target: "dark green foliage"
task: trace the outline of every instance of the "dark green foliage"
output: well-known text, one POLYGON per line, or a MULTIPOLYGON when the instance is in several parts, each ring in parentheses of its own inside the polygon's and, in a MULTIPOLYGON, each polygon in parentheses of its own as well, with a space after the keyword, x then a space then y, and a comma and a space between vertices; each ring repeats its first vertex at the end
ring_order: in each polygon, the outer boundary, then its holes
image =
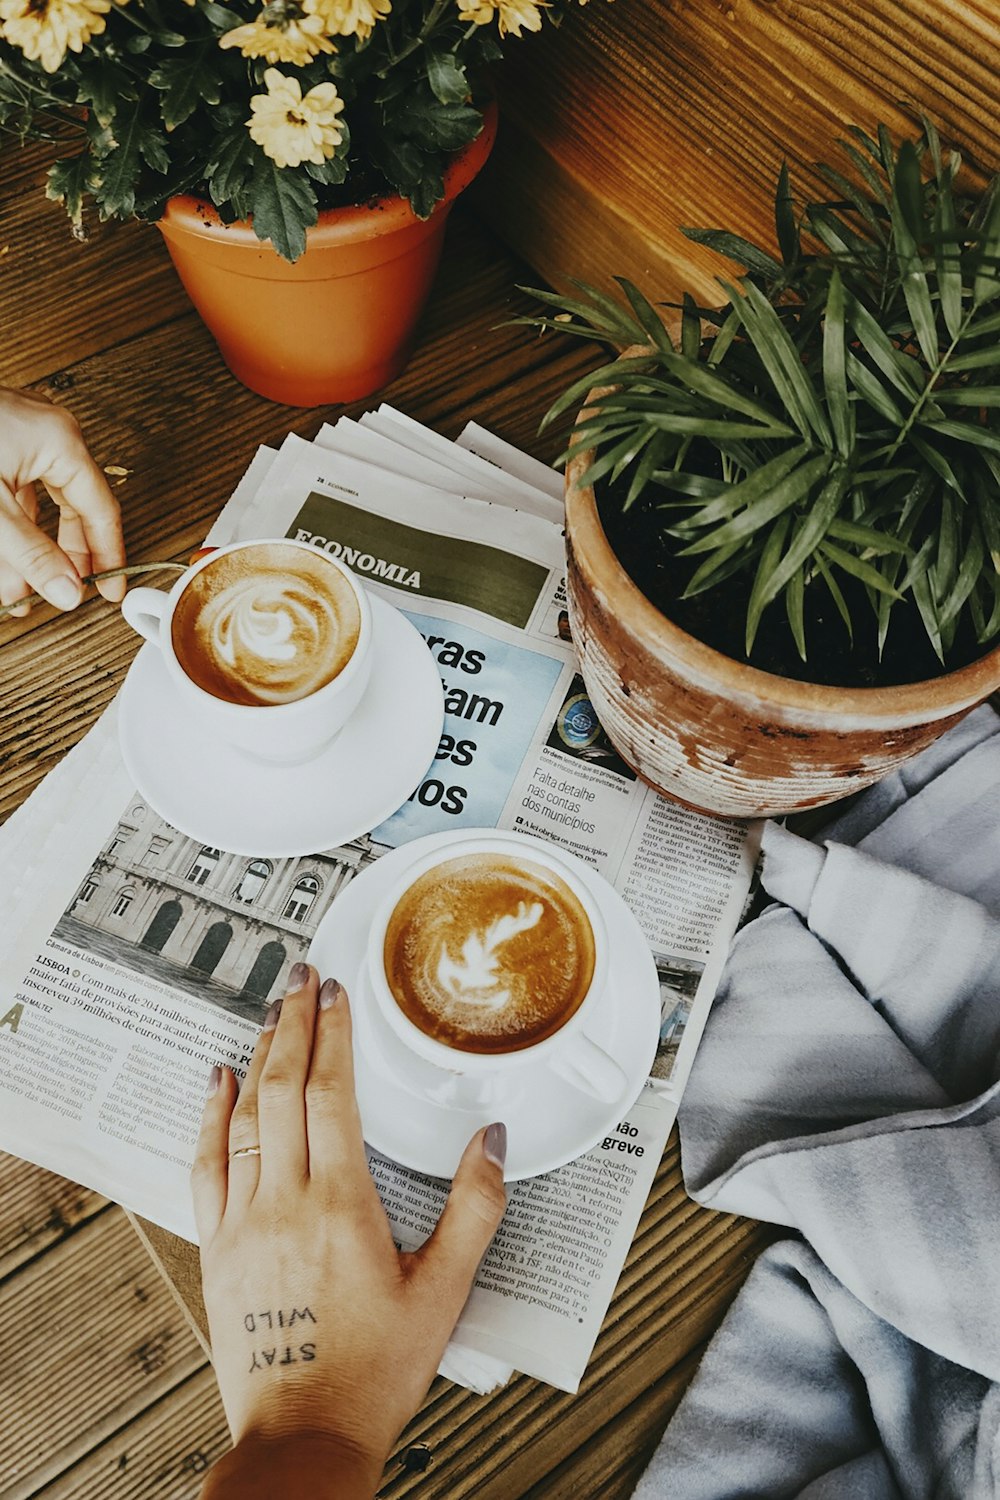
POLYGON ((686 231, 744 266, 738 287, 725 283, 723 308, 696 308, 686 298, 680 349, 676 349, 658 312, 635 287, 620 279, 627 304, 580 283, 576 299, 534 292, 555 314, 525 321, 617 345, 646 345, 650 352, 598 369, 565 392, 545 421, 575 411, 592 385, 614 384, 574 434, 568 454, 597 450, 584 481, 621 480, 625 506, 655 506, 676 552, 693 560, 688 597, 742 572, 751 581, 745 643, 749 656, 764 610, 784 605, 801 657, 807 657, 802 605, 808 590, 827 590, 849 633, 874 628, 881 654, 895 602, 910 597, 942 662, 963 619, 982 644, 994 640, 1000 624, 1000 180, 978 198, 959 191, 957 153, 944 154, 932 125, 925 121, 922 135, 895 148, 884 127, 876 140, 856 129, 846 147, 849 176, 820 167, 836 198, 795 209, 784 167, 774 197, 778 257, 724 230, 686 231), (867 621, 851 619, 841 586, 846 575, 860 582, 873 612, 867 621))
MULTIPOLYGON (((48 195, 64 202, 79 233, 86 201, 93 198, 102 217, 157 217, 170 193, 194 189, 209 195, 226 222, 253 214, 254 228, 289 260, 300 254, 319 207, 366 201, 380 194, 403 193, 421 218, 429 215, 442 195, 444 171, 453 153, 476 137, 482 129, 483 71, 503 55, 496 22, 478 26, 463 18, 456 0, 397 0, 366 38, 335 35, 336 52, 319 55, 304 65, 274 64, 284 76, 297 78, 303 92, 332 80, 344 102, 341 142, 326 161, 279 169, 249 137, 250 97, 263 92, 267 62, 218 45, 225 33, 263 16, 272 24, 303 19, 301 0, 208 0, 114 0, 105 25, 78 53, 69 51, 51 75, 0 34, 0 126, 24 139, 57 139, 62 156, 49 173, 48 195), (78 133, 82 154, 66 143, 69 131, 78 133)), ((573 0, 555 0, 543 13, 557 21, 573 0)))

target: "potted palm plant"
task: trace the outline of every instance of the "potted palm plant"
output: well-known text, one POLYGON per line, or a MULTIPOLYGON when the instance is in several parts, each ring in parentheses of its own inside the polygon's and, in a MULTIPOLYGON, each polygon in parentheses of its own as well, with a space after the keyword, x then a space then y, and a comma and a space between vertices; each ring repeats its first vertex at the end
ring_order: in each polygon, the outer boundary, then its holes
POLYGON ((795 209, 785 168, 776 192, 777 255, 721 230, 687 232, 745 267, 720 308, 701 308, 688 298, 665 317, 627 281, 622 300, 578 283, 579 298, 535 292, 556 311, 533 322, 627 348, 559 398, 546 421, 585 405, 566 455, 569 611, 585 681, 606 730, 625 759, 659 790, 706 811, 742 817, 782 813, 831 801, 867 784, 919 750, 1000 684, 1000 182, 978 193, 963 189, 958 154, 944 152, 932 124, 897 146, 883 127, 875 138, 858 129, 847 144, 853 175, 820 168, 835 197, 795 209))
MULTIPOLYGON (((103 219, 137 217, 159 223, 180 276, 238 378, 267 396, 305 406, 367 395, 401 369, 435 268, 449 205, 484 163, 494 136, 495 111, 483 82, 485 70, 500 58, 505 37, 541 29, 543 8, 531 0, 240 0, 0 0, 0 125, 23 139, 53 138, 64 151, 49 170, 48 195, 64 203, 80 236, 89 200, 103 219)), ((543 13, 558 21, 573 0, 552 0, 543 13)))

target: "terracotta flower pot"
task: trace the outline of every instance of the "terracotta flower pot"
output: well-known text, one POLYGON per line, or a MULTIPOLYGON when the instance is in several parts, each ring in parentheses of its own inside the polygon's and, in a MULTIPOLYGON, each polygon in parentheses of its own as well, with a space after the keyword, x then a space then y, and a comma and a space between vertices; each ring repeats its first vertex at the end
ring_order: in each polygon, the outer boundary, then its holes
POLYGON ((815 685, 773 675, 726 657, 678 628, 647 599, 623 569, 605 536, 591 487, 575 487, 594 455, 583 453, 568 465, 566 479, 567 579, 570 623, 588 693, 606 732, 625 761, 660 792, 701 811, 744 818, 789 813, 839 799, 874 782, 926 746, 1000 686, 1000 647, 960 670, 925 681, 896 687, 845 689, 815 685))
POLYGON ((453 201, 483 167, 495 139, 497 112, 492 102, 486 110, 481 134, 453 158, 445 172, 445 194, 427 221, 416 217, 407 200, 394 196, 367 206, 337 208, 320 213, 318 224, 307 232, 307 251, 293 264, 281 258, 271 246, 258 240, 249 222, 225 225, 208 199, 186 194, 170 199, 159 225, 176 269, 194 305, 215 338, 226 364, 242 383, 267 398, 299 407, 361 399, 389 382, 403 369, 439 261, 446 221, 453 201))

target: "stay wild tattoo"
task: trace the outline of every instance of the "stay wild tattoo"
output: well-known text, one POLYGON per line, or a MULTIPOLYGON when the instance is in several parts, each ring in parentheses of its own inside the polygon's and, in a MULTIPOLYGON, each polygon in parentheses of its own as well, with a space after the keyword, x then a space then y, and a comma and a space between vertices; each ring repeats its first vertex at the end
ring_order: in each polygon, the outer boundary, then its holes
MULTIPOLYGON (((300 1308, 270 1310, 254 1313, 249 1311, 244 1318, 244 1327, 248 1334, 253 1335, 293 1328, 299 1322, 316 1324, 316 1319, 310 1308, 306 1307, 300 1308)), ((274 1347, 253 1350, 249 1373, 274 1367, 309 1362, 316 1358, 316 1346, 314 1342, 306 1342, 295 1346, 287 1343, 283 1349, 276 1343, 274 1347)))

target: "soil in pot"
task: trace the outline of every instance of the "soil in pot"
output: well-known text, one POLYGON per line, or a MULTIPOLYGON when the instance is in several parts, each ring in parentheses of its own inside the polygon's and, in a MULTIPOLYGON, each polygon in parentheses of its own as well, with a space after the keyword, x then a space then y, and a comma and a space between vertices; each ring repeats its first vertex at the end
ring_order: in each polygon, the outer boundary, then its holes
POLYGON ((882 659, 878 658, 876 619, 862 584, 841 572, 837 578, 855 626, 853 643, 828 590, 822 585, 806 591, 805 624, 808 662, 801 660, 780 599, 764 612, 750 659, 745 654, 744 641, 747 606, 753 578, 735 575, 704 593, 686 600, 681 597, 700 559, 675 556, 680 543, 663 532, 663 513, 655 508, 661 499, 673 498, 651 486, 627 513, 621 508, 628 488, 628 476, 614 485, 598 484, 595 497, 601 522, 609 542, 623 568, 653 605, 684 631, 728 657, 776 675, 823 685, 849 688, 897 685, 927 680, 967 665, 986 654, 998 642, 979 643, 965 616, 944 667, 933 650, 915 605, 907 599, 894 605, 882 659))

